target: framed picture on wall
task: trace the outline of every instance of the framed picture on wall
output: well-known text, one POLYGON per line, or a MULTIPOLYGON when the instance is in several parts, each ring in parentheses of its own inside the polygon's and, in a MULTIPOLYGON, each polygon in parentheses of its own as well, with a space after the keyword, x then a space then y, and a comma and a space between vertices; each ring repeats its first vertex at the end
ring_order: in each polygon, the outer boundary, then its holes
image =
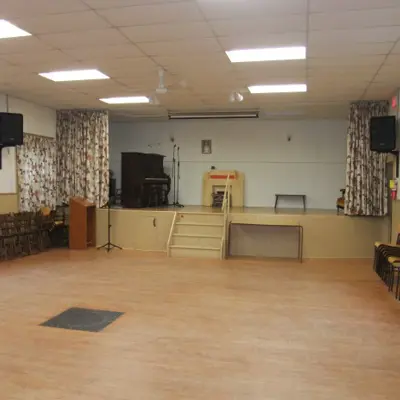
POLYGON ((210 140, 202 140, 201 143, 202 154, 212 154, 212 141, 210 140))

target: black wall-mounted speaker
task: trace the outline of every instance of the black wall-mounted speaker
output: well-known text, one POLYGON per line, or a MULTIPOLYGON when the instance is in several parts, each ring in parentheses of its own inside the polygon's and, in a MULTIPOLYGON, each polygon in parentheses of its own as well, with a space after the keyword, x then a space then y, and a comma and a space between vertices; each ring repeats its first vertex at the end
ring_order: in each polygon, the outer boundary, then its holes
POLYGON ((8 113, 2 112, 0 114, 0 146, 5 147, 12 147, 23 144, 23 114, 8 113))
POLYGON ((372 117, 370 121, 370 151, 389 153, 396 149, 396 116, 385 116, 383 117, 372 117))

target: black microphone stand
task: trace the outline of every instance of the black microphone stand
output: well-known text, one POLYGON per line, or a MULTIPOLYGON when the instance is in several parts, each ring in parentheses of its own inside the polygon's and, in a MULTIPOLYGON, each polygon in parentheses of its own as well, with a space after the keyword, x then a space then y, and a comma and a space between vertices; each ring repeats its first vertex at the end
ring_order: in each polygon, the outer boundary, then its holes
POLYGON ((110 214, 111 207, 110 200, 109 200, 106 205, 108 209, 108 217, 107 215, 108 221, 108 242, 103 245, 97 248, 99 250, 104 248, 107 252, 107 253, 111 251, 112 249, 116 248, 122 250, 122 247, 116 245, 111 242, 111 226, 112 226, 110 222, 111 212, 110 214))
POLYGON ((176 164, 175 151, 177 146, 175 143, 173 147, 172 167, 172 171, 173 187, 173 200, 172 205, 174 206, 176 203, 176 164))
POLYGON ((184 207, 183 205, 179 203, 179 193, 180 175, 180 148, 178 145, 177 150, 177 190, 176 201, 174 204, 175 207, 179 207, 180 208, 184 207))

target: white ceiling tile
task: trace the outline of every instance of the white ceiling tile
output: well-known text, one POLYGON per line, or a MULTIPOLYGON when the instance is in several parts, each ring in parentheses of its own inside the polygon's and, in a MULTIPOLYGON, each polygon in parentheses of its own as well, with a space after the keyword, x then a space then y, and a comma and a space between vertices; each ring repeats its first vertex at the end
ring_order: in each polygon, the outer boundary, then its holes
POLYGON ((324 12, 328 11, 349 10, 372 9, 376 9, 390 7, 399 7, 399 0, 310 0, 310 12, 324 12))
POLYGON ((52 50, 48 51, 43 51, 33 52, 27 57, 26 53, 16 53, 6 54, 0 55, 1 59, 5 60, 13 64, 21 65, 34 64, 39 64, 43 62, 63 62, 68 63, 74 60, 73 59, 59 50, 52 50))
POLYGON ((374 55, 370 56, 352 56, 348 57, 326 58, 308 58, 308 67, 322 67, 351 66, 366 66, 370 67, 373 66, 379 67, 385 60, 385 55, 374 55))
POLYGON ((139 6, 100 10, 97 12, 115 26, 124 27, 140 25, 163 24, 161 23, 182 22, 199 21, 203 20, 203 17, 199 10, 193 2, 182 2, 178 3, 154 4, 139 6))
POLYGON ((267 110, 301 110, 306 118, 342 116, 347 113, 349 101, 361 98, 388 98, 400 84, 400 44, 387 56, 400 36, 400 0, 310 0, 311 9, 315 11, 308 20, 306 13, 307 0, 26 0, 11 0, 0 7, 0 16, 33 33, 32 37, 0 41, 0 90, 51 107, 109 107, 97 101, 99 97, 135 94, 152 95, 158 84, 158 67, 166 68, 165 82, 171 88, 167 96, 160 96, 161 106, 113 106, 112 110, 120 110, 129 117, 148 118, 152 116, 165 117, 166 109, 185 110, 201 110, 261 108, 267 110), (308 59, 298 61, 232 64, 223 51, 241 48, 305 45, 307 41, 306 29, 309 21, 311 28, 308 39, 308 59), (245 90, 249 84, 297 83, 308 82, 308 93, 302 94, 245 96, 245 102, 238 104, 229 103, 228 98, 232 90, 245 90), (70 68, 99 68, 112 79, 105 81, 56 84, 38 76, 37 71, 70 68), (117 24, 120 29, 110 28, 111 24, 117 24), (180 84, 184 79, 186 86, 180 84))
POLYGON ((394 9, 390 8, 382 9, 348 11, 323 13, 310 14, 310 30, 329 30, 352 29, 357 29, 373 27, 398 25, 400 18, 400 1, 399 4, 399 8, 394 9))
POLYGON ((163 24, 155 25, 137 26, 125 28, 121 28, 121 31, 131 40, 136 43, 147 42, 166 41, 170 41, 184 39, 214 37, 212 30, 206 22, 196 21, 198 22, 190 22, 163 24))
POLYGON ((33 53, 46 51, 54 48, 50 45, 45 43, 34 36, 29 37, 21 37, 17 38, 0 40, 0 54, 25 53, 26 57, 33 53))
POLYGON ((390 54, 385 60, 384 66, 392 66, 395 68, 397 68, 397 70, 400 76, 399 64, 400 66, 400 54, 392 53, 394 54, 390 54))
POLYGON ((94 9, 105 9, 125 7, 132 6, 152 4, 157 4, 164 3, 164 0, 83 0, 87 5, 94 9))
POLYGON ((371 81, 371 80, 379 69, 381 67, 359 66, 344 66, 324 67, 307 68, 307 78, 322 78, 328 81, 336 77, 345 77, 346 82, 347 81, 352 79, 357 80, 366 80, 371 81))
POLYGON ((344 43, 368 43, 391 42, 395 43, 400 36, 400 25, 398 26, 386 27, 382 27, 363 29, 320 31, 311 31, 309 34, 309 45, 311 46, 324 44, 327 46, 340 46, 344 43))
POLYGON ((353 43, 345 42, 338 46, 328 46, 324 43, 314 43, 310 44, 307 48, 307 55, 309 58, 322 57, 334 58, 351 56, 374 55, 384 55, 389 53, 393 46, 393 42, 369 43, 353 43))
MULTIPOLYGON (((97 93, 103 91, 118 90, 124 87, 123 85, 111 79, 107 80, 99 80, 77 81, 65 82, 57 83, 53 83, 60 88, 62 87, 68 89, 72 89, 81 93, 97 93)), ((97 95, 93 94, 93 98, 97 95)))
POLYGON ((13 77, 14 78, 19 76, 21 78, 25 76, 26 75, 34 75, 31 73, 27 73, 29 72, 24 71, 24 69, 18 66, 14 66, 7 63, 2 62, 1 65, 0 81, 4 82, 5 81, 9 81, 9 79, 12 83, 14 81, 13 77))
POLYGON ((278 18, 276 17, 253 18, 249 19, 242 18, 230 20, 213 20, 209 22, 217 36, 237 36, 243 34, 248 36, 250 32, 253 35, 266 35, 272 33, 286 33, 289 26, 291 31, 306 31, 307 24, 307 20, 304 15, 294 14, 283 15, 278 18))
POLYGON ((54 95, 57 91, 62 90, 57 84, 40 76, 36 73, 24 73, 19 76, 18 80, 13 80, 8 82, 9 86, 15 89, 19 89, 27 91, 36 91, 37 93, 50 92, 54 95))
POLYGON ((27 16, 54 14, 88 10, 90 8, 80 0, 69 0, 65 1, 61 0, 14 0, 10 1, 1 1, 0 18, 17 18, 27 16))
POLYGON ((127 43, 129 43, 127 39, 116 29, 104 29, 102 30, 93 30, 80 32, 58 33, 53 34, 39 35, 40 40, 60 49, 71 49, 79 47, 92 46, 98 46, 100 42, 103 45, 117 45, 127 43))
POLYGON ((396 42, 393 48, 391 53, 396 54, 400 54, 400 41, 399 41, 397 42, 396 42))
POLYGON ((372 83, 365 92, 363 98, 363 99, 374 100, 383 99, 388 100, 394 93, 396 89, 396 86, 392 84, 378 83, 372 83))
POLYGON ((251 33, 226 37, 219 37, 218 39, 224 50, 228 50, 244 48, 270 47, 291 46, 303 46, 307 44, 306 32, 293 32, 289 31, 285 33, 262 35, 253 34, 251 33))
POLYGON ((389 72, 385 70, 381 70, 374 78, 373 83, 376 84, 380 84, 389 86, 393 88, 393 89, 396 88, 400 87, 400 77, 398 73, 396 74, 389 72))
POLYGON ((237 73, 240 81, 248 85, 255 84, 300 83, 306 83, 306 61, 300 60, 287 63, 288 62, 259 63, 239 64, 235 65, 235 70, 237 73))
POLYGON ((78 12, 63 14, 44 15, 40 16, 20 18, 14 21, 15 24, 34 35, 49 33, 66 32, 88 30, 101 29, 110 27, 110 24, 100 17, 93 11, 84 11, 82 12, 78 12))
POLYGON ((165 42, 143 43, 140 44, 140 48, 144 51, 144 53, 150 56, 166 56, 187 55, 207 53, 221 52, 222 51, 216 39, 212 38, 204 38, 202 39, 185 40, 177 41, 165 42))
POLYGON ((374 81, 382 83, 386 83, 391 85, 394 87, 400 87, 399 80, 400 80, 400 76, 398 68, 398 65, 386 65, 386 64, 380 68, 377 72, 377 73, 374 77, 374 81))
POLYGON ((134 95, 151 95, 154 91, 157 86, 157 81, 156 74, 154 73, 153 80, 144 82, 142 79, 122 78, 118 78, 115 80, 124 86, 124 93, 129 93, 133 96, 134 95))
POLYGON ((229 60, 225 53, 220 52, 218 53, 212 53, 200 55, 194 55, 188 58, 183 55, 170 56, 154 57, 154 60, 160 65, 166 69, 176 70, 177 71, 188 70, 192 70, 199 71, 208 70, 212 69, 218 71, 224 71, 233 69, 233 64, 229 60))
POLYGON ((85 62, 86 67, 91 68, 97 68, 112 78, 124 77, 137 76, 144 76, 147 74, 153 74, 157 77, 157 67, 155 63, 150 59, 146 57, 136 57, 134 58, 108 59, 99 60, 92 62, 85 62))
POLYGON ((126 44, 108 45, 104 46, 98 44, 95 46, 84 47, 80 47, 62 50, 66 54, 67 54, 77 60, 88 61, 108 59, 113 59, 135 57, 143 57, 144 54, 133 44, 128 43, 126 44))
POLYGON ((27 57, 27 53, 0 54, 1 59, 5 60, 14 65, 23 67, 25 71, 38 73, 64 69, 80 68, 80 64, 67 55, 58 50, 41 52, 40 51, 32 53, 27 57))
POLYGON ((207 19, 211 20, 216 19, 223 19, 246 18, 259 17, 260 15, 283 14, 306 14, 307 6, 307 0, 267 0, 269 1, 261 0, 196 0, 207 19))

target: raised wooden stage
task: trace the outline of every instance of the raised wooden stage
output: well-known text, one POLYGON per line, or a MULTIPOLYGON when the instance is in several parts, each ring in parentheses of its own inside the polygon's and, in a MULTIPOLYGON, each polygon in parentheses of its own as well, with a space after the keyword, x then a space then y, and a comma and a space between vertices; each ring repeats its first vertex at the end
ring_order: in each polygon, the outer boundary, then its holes
MULTIPOLYGON (((231 254, 242 255, 280 257, 285 256, 292 257, 294 237, 278 230, 273 231, 269 229, 263 230, 255 227, 261 225, 301 225, 304 231, 303 244, 303 258, 371 258, 374 241, 389 241, 390 222, 389 218, 369 217, 349 217, 336 214, 336 210, 322 210, 310 209, 304 212, 298 209, 281 209, 275 212, 273 208, 251 207, 245 208, 232 208, 230 218, 232 224, 246 224, 231 235, 231 254)), ((219 213, 219 209, 197 206, 185 206, 184 208, 142 209, 126 209, 116 208, 111 210, 112 242, 124 248, 147 251, 166 252, 168 239, 175 212, 196 213, 202 214, 219 213)), ((97 235, 96 241, 99 246, 107 241, 107 209, 97 209, 97 235)))

